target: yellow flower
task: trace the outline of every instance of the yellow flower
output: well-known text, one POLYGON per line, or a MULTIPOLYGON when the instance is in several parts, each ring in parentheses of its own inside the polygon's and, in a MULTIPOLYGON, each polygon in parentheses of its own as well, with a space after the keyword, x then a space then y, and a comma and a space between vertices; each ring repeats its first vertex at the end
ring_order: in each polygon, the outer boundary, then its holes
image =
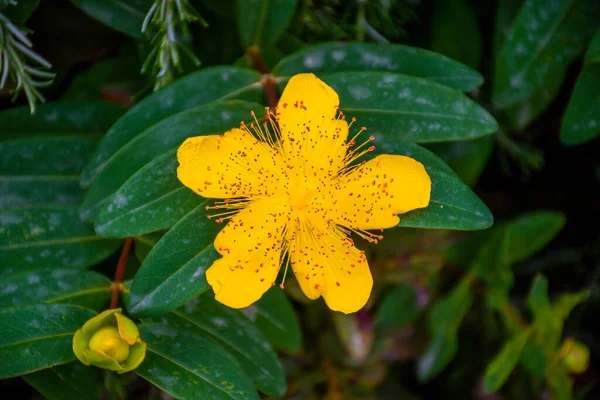
POLYGON ((244 124, 221 135, 193 137, 186 140, 178 150, 178 177, 184 185, 206 198, 225 199, 215 205, 217 221, 230 220, 215 238, 214 246, 223 257, 215 261, 205 274, 219 302, 234 308, 246 307, 258 300, 275 282, 280 268, 284 265, 284 278, 290 265, 304 293, 312 300, 322 296, 332 310, 350 313, 361 309, 369 298, 373 282, 364 253, 355 247, 350 236, 351 231, 374 243, 382 236, 367 231, 395 227, 399 222, 399 214, 427 206, 430 198, 431 181, 422 164, 409 157, 397 155, 380 155, 369 161, 355 162, 358 158, 375 148, 370 145, 371 137, 361 144, 356 144, 356 137, 366 129, 362 128, 348 141, 349 125, 338 108, 339 100, 337 93, 313 74, 299 74, 290 79, 275 110, 269 110, 269 121, 262 126, 257 122, 249 127, 244 124))

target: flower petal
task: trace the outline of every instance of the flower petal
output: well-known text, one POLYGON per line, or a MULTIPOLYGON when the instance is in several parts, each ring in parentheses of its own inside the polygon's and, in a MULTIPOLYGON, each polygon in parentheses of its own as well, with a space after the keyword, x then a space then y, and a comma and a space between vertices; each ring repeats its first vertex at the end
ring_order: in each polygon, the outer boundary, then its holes
POLYGON ((352 240, 343 233, 317 216, 313 216, 298 220, 296 228, 289 238, 290 255, 293 271, 304 293, 312 300, 322 296, 330 309, 347 313, 352 313, 357 311, 365 305, 369 298, 373 283, 372 277, 364 253, 354 246, 352 240))
POLYGON ((317 205, 327 210, 326 217, 331 219, 336 223, 354 229, 383 229, 395 226, 399 223, 398 214, 425 207, 429 204, 431 188, 431 180, 424 167, 421 163, 409 157, 397 155, 380 155, 360 166, 347 175, 341 178, 332 193, 332 198, 322 198, 317 205))
POLYGON ((231 308, 241 308, 246 307, 258 300, 274 283, 279 269, 284 231, 289 208, 282 200, 272 199, 261 199, 252 203, 232 218, 226 226, 217 236, 214 243, 215 248, 223 257, 215 261, 206 273, 207 280, 215 292, 215 299, 231 308))
POLYGON ((346 142, 348 135, 348 124, 343 120, 336 118, 339 98, 336 92, 324 82, 311 73, 294 75, 289 81, 282 94, 277 111, 277 118, 281 133, 283 150, 287 159, 296 160, 300 163, 317 167, 324 167, 329 168, 333 163, 336 171, 342 161, 346 151, 346 142))
POLYGON ((265 143, 258 140, 248 132, 240 129, 233 129, 222 135, 201 136, 189 138, 178 148, 177 157, 180 165, 177 170, 178 178, 184 185, 206 198, 227 198, 251 196, 271 196, 275 190, 279 172, 282 168, 282 158, 277 152, 265 143))

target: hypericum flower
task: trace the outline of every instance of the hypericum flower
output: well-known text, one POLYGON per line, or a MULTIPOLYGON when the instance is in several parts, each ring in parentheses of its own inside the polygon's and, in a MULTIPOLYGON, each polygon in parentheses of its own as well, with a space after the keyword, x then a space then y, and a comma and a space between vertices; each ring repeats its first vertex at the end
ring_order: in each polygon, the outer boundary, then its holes
POLYGON ((338 107, 339 99, 336 92, 313 74, 299 74, 290 79, 276 108, 268 109, 268 121, 261 126, 257 121, 249 127, 242 123, 240 129, 233 129, 222 135, 191 137, 178 148, 178 177, 184 185, 206 198, 225 199, 206 209, 224 210, 213 215, 218 222, 230 220, 215 238, 214 246, 222 256, 205 273, 218 301, 233 308, 246 307, 256 301, 274 284, 281 267, 285 264, 283 281, 290 265, 304 293, 312 300, 322 296, 331 310, 352 313, 362 308, 369 298, 373 282, 364 252, 356 248, 350 236, 351 231, 372 242, 381 239, 381 235, 367 232, 397 226, 400 214, 427 206, 430 198, 431 181, 422 164, 409 157, 397 155, 380 155, 369 161, 357 162, 358 158, 375 149, 370 144, 373 136, 357 146, 356 138, 365 128, 348 140, 349 125, 338 107))
POLYGON ((73 350, 77 358, 86 365, 92 365, 120 373, 128 372, 138 367, 145 358, 146 348, 146 343, 141 340, 138 329, 134 323, 120 313, 121 309, 111 309, 103 312, 87 321, 75 334, 73 340, 73 350))

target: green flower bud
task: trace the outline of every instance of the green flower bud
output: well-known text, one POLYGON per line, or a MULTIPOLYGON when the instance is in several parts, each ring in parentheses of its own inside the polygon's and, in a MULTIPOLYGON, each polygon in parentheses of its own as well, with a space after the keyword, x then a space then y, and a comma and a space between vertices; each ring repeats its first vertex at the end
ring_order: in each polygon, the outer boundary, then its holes
POLYGON ((559 355, 563 362, 567 370, 574 374, 580 374, 586 371, 589 365, 590 351, 588 347, 572 338, 567 338, 563 343, 559 352, 559 355))
POLYGON ((91 365, 120 373, 128 372, 138 367, 144 359, 146 351, 146 343, 141 340, 138 329, 134 323, 120 313, 121 309, 111 309, 103 312, 85 323, 75 334, 73 340, 73 350, 77 358, 86 365, 91 365))

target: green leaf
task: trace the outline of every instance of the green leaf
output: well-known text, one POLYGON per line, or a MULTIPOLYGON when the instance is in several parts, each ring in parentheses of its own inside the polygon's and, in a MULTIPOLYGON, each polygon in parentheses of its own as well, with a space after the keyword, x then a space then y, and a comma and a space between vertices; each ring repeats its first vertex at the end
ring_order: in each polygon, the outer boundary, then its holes
POLYGON ((585 65, 578 79, 573 93, 562 121, 561 128, 561 141, 567 145, 574 145, 583 143, 593 139, 600 135, 600 61, 589 65, 585 65))
POLYGON ((248 307, 241 310, 254 324, 271 345, 279 349, 295 352, 300 348, 302 340, 302 334, 297 316, 291 303, 283 291, 278 288, 273 287, 266 292, 257 302, 248 307))
POLYGON ((432 30, 432 50, 445 55, 453 59, 461 62, 475 69, 479 68, 481 62, 482 40, 480 31, 472 8, 467 4, 466 0, 437 0, 434 4, 431 24, 432 30))
POLYGON ((556 211, 544 210, 540 210, 529 213, 525 213, 511 220, 508 225, 510 232, 509 259, 510 263, 524 261, 541 250, 561 231, 566 221, 566 217, 563 213, 556 211))
POLYGON ((57 268, 42 268, 14 274, 3 278, 0 282, 0 308, 20 305, 42 303, 64 303, 77 305, 92 309, 99 310, 108 304, 111 294, 110 289, 111 281, 104 276, 95 272, 81 269, 57 268))
POLYGON ((470 268, 477 277, 485 282, 491 291, 501 293, 506 296, 514 284, 514 277, 510 267, 510 251, 511 235, 512 229, 508 229, 504 226, 495 229, 491 236, 479 250, 470 268))
POLYGON ((457 337, 460 324, 473 303, 473 297, 467 280, 463 280, 446 296, 438 301, 433 308, 429 316, 429 329, 432 336, 432 340, 424 354, 420 356, 417 366, 417 376, 421 382, 426 382, 438 375, 449 363, 454 357, 458 350, 458 341, 457 337))
POLYGON ((340 97, 340 106, 348 118, 356 117, 358 125, 367 127, 369 134, 380 134, 391 141, 400 139, 417 142, 435 142, 475 138, 490 134, 498 129, 497 123, 488 112, 462 93, 434 82, 405 75, 380 72, 349 72, 319 76, 334 88, 340 97))
POLYGON ((40 0, 19 0, 18 2, 14 2, 14 4, 10 5, 1 11, 3 15, 7 18, 14 24, 23 25, 27 20, 33 13, 37 7, 40 0))
POLYGON ((214 299, 211 292, 187 303, 182 307, 151 322, 159 322, 174 328, 190 330, 200 336, 215 343, 236 358, 246 375, 251 378, 257 389, 269 395, 279 397, 284 395, 286 390, 286 378, 282 367, 275 353, 267 341, 258 330, 242 313, 221 304, 214 299))
POLYGON ((535 333, 539 343, 547 354, 551 354, 557 346, 559 341, 562 330, 562 323, 561 319, 556 317, 553 310, 548 297, 548 282, 546 278, 539 274, 534 281, 527 300, 527 304, 533 315, 534 322, 533 324, 535 333))
POLYGON ((260 399, 252 387, 250 379, 242 373, 239 364, 223 350, 211 342, 197 335, 165 326, 152 324, 147 324, 139 326, 141 336, 148 344, 145 362, 134 371, 140 376, 174 397, 183 400, 203 400, 208 399, 223 400, 234 400, 260 399))
POLYGON ((125 107, 111 103, 96 101, 61 101, 37 105, 36 114, 31 115, 29 106, 16 107, 0 112, 0 138, 21 138, 23 133, 56 133, 60 134, 69 133, 103 133, 126 111, 125 107))
POLYGON ((483 83, 483 77, 477 72, 464 65, 445 56, 423 49, 402 45, 377 43, 324 43, 301 50, 281 60, 273 70, 273 75, 283 77, 289 77, 302 72, 313 72, 319 76, 332 73, 369 71, 392 72, 423 78, 463 91, 469 91, 475 89, 483 83))
POLYGON ((239 33, 243 43, 246 47, 253 46, 257 46, 260 48, 264 45, 275 42, 279 35, 285 31, 289 24, 294 13, 297 4, 297 0, 238 0, 236 13, 239 33))
POLYGON ((453 170, 468 186, 473 187, 479 178, 485 167, 492 152, 494 141, 491 136, 488 136, 472 140, 434 143, 427 145, 427 147, 446 162, 453 170))
POLYGON ((209 200, 206 200, 183 218, 165 234, 149 253, 133 280, 127 308, 130 313, 139 316, 161 315, 178 307, 207 290, 209 286, 205 277, 205 272, 214 260, 218 258, 218 254, 214 248, 213 242, 216 235, 223 226, 207 218, 205 207, 209 200))
POLYGON ((100 398, 102 390, 102 380, 100 368, 88 367, 79 362, 73 362, 68 364, 46 369, 33 373, 24 375, 23 379, 32 386, 45 398, 49 400, 96 400, 100 398))
MULTIPOLYGON (((220 134, 232 128, 239 126, 240 121, 248 120, 252 110, 256 110, 258 118, 265 111, 263 106, 253 103, 247 103, 235 100, 196 106, 167 118, 143 131, 128 142, 110 157, 91 185, 81 206, 81 216, 85 221, 94 221, 103 207, 112 201, 111 197, 119 188, 123 184, 141 168, 166 150, 180 145, 188 137, 213 134, 220 134)), ((115 196, 114 200, 119 207, 126 207, 128 200, 115 196)), ((172 179, 177 179, 175 174, 172 179)))
POLYGON ((498 391, 508 378, 513 369, 515 368, 521 356, 523 350, 528 340, 530 331, 525 331, 506 342, 501 350, 487 367, 485 372, 483 385, 484 385, 484 393, 490 393, 498 391))
POLYGON ((79 184, 79 175, 95 146, 93 139, 89 137, 73 136, 52 136, 32 137, 4 142, 0 142, 0 194, 0 210, 15 207, 35 206, 53 204, 78 204, 82 201, 84 193, 79 184))
POLYGON ((199 204, 206 200, 181 184, 177 177, 176 171, 178 166, 176 154, 176 148, 154 159, 154 160, 147 164, 126 181, 100 212, 95 224, 96 233, 104 237, 131 237, 171 227, 185 215, 199 204))
POLYGON ((167 87, 147 97, 119 119, 106 134, 98 146, 92 158, 82 174, 81 182, 83 186, 87 187, 113 154, 139 134, 171 116, 198 105, 204 104, 214 101, 234 98, 260 101, 262 94, 262 88, 260 84, 261 75, 257 72, 250 70, 231 67, 214 67, 203 69, 178 80, 167 87))
POLYGON ((133 37, 142 37, 142 23, 155 0, 72 0, 70 1, 91 17, 101 22, 107 26, 118 31, 133 37))
POLYGON ((75 356, 72 349, 72 338, 76 330, 95 314, 93 310, 71 305, 51 305, 36 305, 8 308, 0 311, 0 357, 3 361, 0 365, 0 379, 21 375, 75 360, 75 356))
POLYGON ((584 63, 588 64, 600 62, 600 30, 597 31, 589 45, 584 58, 584 63))
POLYGON ((396 286, 386 293, 382 300, 375 315, 374 324, 376 330, 384 332, 404 326, 415 321, 417 317, 421 314, 421 310, 417 302, 417 294, 412 286, 406 284, 396 286))
POLYGON ((585 43, 597 29, 600 19, 600 4, 594 0, 527 0, 519 12, 496 61, 493 102, 500 107, 506 107, 526 100, 552 80, 560 80, 569 65, 583 49, 585 43))
POLYGON ((509 230, 510 238, 508 252, 508 262, 512 264, 526 260, 544 248, 560 231, 565 223, 565 216, 561 212, 546 210, 522 214, 489 230, 466 236, 454 243, 444 251, 444 258, 453 264, 465 266, 470 264, 481 247, 494 233, 498 229, 505 227, 509 230))
POLYGON ((532 340, 526 341, 526 343, 522 351, 519 363, 532 375, 539 378, 543 378, 546 373, 546 355, 540 345, 532 340))
POLYGON ((95 235, 91 227, 82 223, 80 219, 77 207, 57 205, 41 207, 5 210, 0 212, 0 275, 5 275, 29 268, 42 266, 47 267, 66 267, 83 268, 93 265, 107 257, 117 249, 121 242, 117 240, 107 240, 95 235))
POLYGON ((164 230, 160 232, 156 232, 145 235, 137 236, 134 239, 134 250, 136 257, 140 263, 144 263, 143 262, 151 250, 164 234, 164 230))
POLYGON ((454 173, 441 159, 428 150, 416 144, 401 140, 388 140, 376 136, 374 142, 376 148, 374 153, 400 154, 412 157, 424 165, 432 181, 432 189, 430 203, 427 208, 413 211, 400 216, 400 222, 398 226, 424 228, 470 230, 486 229, 493 224, 493 216, 486 206, 454 173))
POLYGON ((143 88, 144 82, 140 75, 141 66, 136 57, 127 55, 113 58, 96 62, 73 78, 66 91, 61 98, 63 100, 96 100, 107 96, 112 92, 123 96, 123 100, 128 100, 125 96, 134 94, 143 88))

